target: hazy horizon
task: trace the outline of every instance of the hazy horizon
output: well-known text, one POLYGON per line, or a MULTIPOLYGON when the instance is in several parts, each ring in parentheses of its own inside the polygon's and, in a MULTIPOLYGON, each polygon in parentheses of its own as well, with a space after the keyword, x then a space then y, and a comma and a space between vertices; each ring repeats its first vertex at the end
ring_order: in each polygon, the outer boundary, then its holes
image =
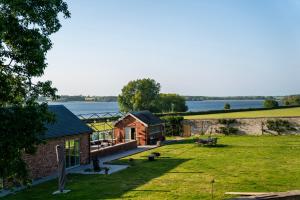
POLYGON ((53 81, 54 86, 58 88, 59 94, 76 95, 107 96, 117 96, 127 82, 140 78, 152 78, 161 84, 163 93, 176 93, 187 96, 280 96, 300 93, 299 83, 300 65, 300 1, 292 0, 264 0, 243 1, 231 0, 188 1, 170 0, 162 1, 130 0, 102 1, 98 0, 80 1, 67 1, 72 15, 71 19, 62 19, 62 29, 51 37, 54 44, 47 56, 49 65, 45 72, 43 79, 48 79, 53 81))

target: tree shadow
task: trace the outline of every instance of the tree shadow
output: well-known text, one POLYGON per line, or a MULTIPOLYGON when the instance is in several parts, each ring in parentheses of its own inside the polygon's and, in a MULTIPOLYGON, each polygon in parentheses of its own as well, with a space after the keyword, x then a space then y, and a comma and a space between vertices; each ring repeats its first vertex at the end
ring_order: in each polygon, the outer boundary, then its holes
MULTIPOLYGON (((154 192, 170 192, 167 190, 158 190, 136 189, 145 184, 146 184, 153 179, 161 176, 180 165, 190 159, 182 159, 162 158, 158 158, 154 161, 148 161, 148 159, 142 159, 134 159, 134 165, 125 170, 116 173, 111 175, 106 176, 104 175, 94 178, 90 181, 97 182, 97 186, 98 190, 95 190, 95 186, 89 186, 94 188, 88 194, 80 196, 80 198, 84 199, 92 197, 95 199, 106 199, 121 198, 126 193, 130 191, 145 192, 149 193, 154 192)), ((128 164, 130 163, 126 159, 124 163, 128 164)), ((77 177, 72 177, 72 179, 77 179, 77 177)), ((70 189, 72 190, 72 185, 70 185, 70 189)), ((77 192, 73 188, 74 193, 77 192)), ((88 190, 90 188, 84 188, 88 190)))
POLYGON ((199 145, 199 147, 212 148, 222 148, 229 147, 232 145, 222 144, 218 144, 214 145, 199 145))
POLYGON ((171 145, 186 144, 190 144, 196 142, 196 138, 189 138, 187 139, 179 140, 175 141, 177 140, 171 141, 173 140, 170 141, 168 141, 164 144, 167 145, 171 145))
MULTIPOLYGON (((110 175, 92 175, 70 174, 67 180, 66 188, 71 190, 71 192, 54 197, 51 193, 57 189, 57 180, 54 180, 38 185, 26 190, 10 196, 13 199, 38 199, 42 198, 47 199, 122 199, 126 193, 131 191, 139 193, 144 191, 147 195, 154 192, 157 193, 161 192, 162 194, 170 191, 163 188, 153 189, 142 188, 142 186, 155 179, 169 172, 173 169, 191 159, 158 158, 154 161, 149 161, 145 157, 140 159, 134 159, 135 164, 126 169, 110 175)), ((128 160, 124 160, 124 163, 130 164, 128 160)), ((181 172, 173 172, 177 174, 181 172)))

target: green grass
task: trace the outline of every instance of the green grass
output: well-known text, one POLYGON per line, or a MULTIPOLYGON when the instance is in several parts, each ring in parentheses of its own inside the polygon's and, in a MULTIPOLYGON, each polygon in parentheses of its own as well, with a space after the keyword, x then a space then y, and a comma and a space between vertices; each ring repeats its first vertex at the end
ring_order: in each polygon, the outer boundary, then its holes
MULTIPOLYGON (((67 188, 72 190, 70 193, 62 195, 56 196, 50 194, 56 190, 57 180, 51 181, 26 190, 6 198, 10 200, 37 199, 89 199, 93 200, 104 199, 152 199, 156 200, 163 199, 197 199, 206 200, 211 199, 211 180, 215 178, 215 199, 223 199, 231 197, 223 194, 228 191, 258 192, 271 191, 283 191, 300 189, 300 136, 226 136, 219 138, 220 147, 201 147, 194 144, 192 140, 185 140, 180 143, 167 145, 150 151, 134 155, 134 165, 126 170, 110 175, 72 175, 68 177, 67 188), (151 162, 147 161, 147 155, 152 151, 160 152, 161 156, 158 160, 151 162)), ((116 162, 120 163, 128 163, 128 157, 116 162)))
POLYGON ((300 116, 300 107, 295 107, 297 108, 293 108, 275 109, 271 110, 251 111, 238 112, 228 113, 212 114, 198 115, 194 115, 186 116, 183 118, 188 119, 206 119, 225 118, 247 118, 266 117, 285 117, 296 116, 300 116))
POLYGON ((111 130, 113 126, 112 122, 105 122, 107 123, 103 122, 98 122, 96 123, 92 123, 88 124, 94 131, 98 131, 111 130))

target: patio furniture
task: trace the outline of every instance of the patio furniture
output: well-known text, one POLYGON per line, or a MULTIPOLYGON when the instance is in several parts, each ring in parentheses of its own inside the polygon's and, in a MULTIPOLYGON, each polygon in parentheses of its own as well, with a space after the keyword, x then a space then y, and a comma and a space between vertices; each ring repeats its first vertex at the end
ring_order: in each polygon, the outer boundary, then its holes
POLYGON ((148 157, 149 162, 150 161, 154 161, 155 159, 155 155, 154 154, 150 154, 148 157))
POLYGON ((200 139, 197 141, 195 142, 200 145, 215 146, 217 145, 217 142, 218 138, 210 138, 210 137, 206 139, 200 139))

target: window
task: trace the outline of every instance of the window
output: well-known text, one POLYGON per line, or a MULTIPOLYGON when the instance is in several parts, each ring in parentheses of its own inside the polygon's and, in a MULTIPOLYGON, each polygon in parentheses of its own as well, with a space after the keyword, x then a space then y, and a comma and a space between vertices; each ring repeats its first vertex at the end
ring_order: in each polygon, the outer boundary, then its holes
POLYGON ((80 165, 80 144, 79 139, 71 139, 73 140, 68 140, 65 142, 66 160, 66 168, 67 168, 80 165))

